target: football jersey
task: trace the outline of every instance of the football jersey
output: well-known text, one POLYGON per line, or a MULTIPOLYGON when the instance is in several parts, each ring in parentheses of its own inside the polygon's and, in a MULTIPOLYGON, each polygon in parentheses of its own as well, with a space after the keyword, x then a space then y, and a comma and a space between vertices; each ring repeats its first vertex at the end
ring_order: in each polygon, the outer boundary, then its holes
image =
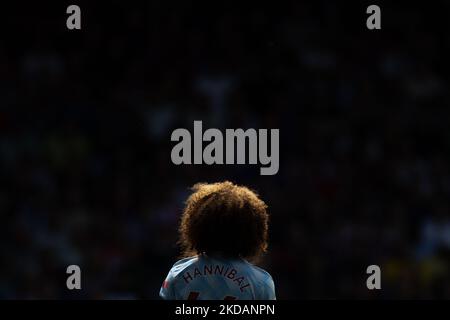
POLYGON ((169 272, 160 290, 160 295, 163 299, 172 300, 233 300, 237 299, 242 300, 276 300, 275 291, 273 279, 269 273, 243 259, 228 259, 203 255, 183 259, 176 262, 169 272))

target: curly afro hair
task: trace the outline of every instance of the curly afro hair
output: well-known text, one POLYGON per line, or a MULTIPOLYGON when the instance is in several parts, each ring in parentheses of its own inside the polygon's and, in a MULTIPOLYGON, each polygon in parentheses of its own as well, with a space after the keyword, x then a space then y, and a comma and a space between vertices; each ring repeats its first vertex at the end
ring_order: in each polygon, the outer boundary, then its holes
POLYGON ((197 184, 192 187, 193 192, 187 200, 179 228, 180 238, 179 242, 185 257, 204 253, 210 255, 218 255, 230 257, 239 257, 251 260, 257 260, 267 249, 268 227, 269 218, 266 205, 255 192, 243 186, 239 186, 227 181, 209 184, 202 183, 197 184))

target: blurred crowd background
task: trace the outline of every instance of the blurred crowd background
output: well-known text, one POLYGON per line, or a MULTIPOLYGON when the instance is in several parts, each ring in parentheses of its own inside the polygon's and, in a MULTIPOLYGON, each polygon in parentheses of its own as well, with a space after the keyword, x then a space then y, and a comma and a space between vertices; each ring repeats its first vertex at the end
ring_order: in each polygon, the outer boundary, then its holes
POLYGON ((449 74, 450 39, 447 1, 408 6, 382 3, 382 30, 367 31, 365 5, 322 1, 227 5, 114 1, 95 4, 81 1, 82 31, 66 30, 67 4, 37 3, 22 8, 5 6, 0 21, 0 262, 0 299, 54 299, 157 299, 160 285, 180 253, 176 245, 178 220, 190 187, 197 182, 232 181, 256 189, 269 206, 271 217, 270 247, 261 264, 274 278, 279 299, 351 298, 364 299, 415 299, 450 298, 450 143, 449 74), (170 159, 170 133, 176 128, 193 129, 193 120, 202 120, 205 128, 280 128, 280 170, 276 176, 259 176, 259 166, 174 166, 170 159), (369 291, 366 287, 366 267, 374 263, 382 267, 382 290, 369 291), (66 266, 76 264, 82 268, 82 291, 66 290, 66 266))

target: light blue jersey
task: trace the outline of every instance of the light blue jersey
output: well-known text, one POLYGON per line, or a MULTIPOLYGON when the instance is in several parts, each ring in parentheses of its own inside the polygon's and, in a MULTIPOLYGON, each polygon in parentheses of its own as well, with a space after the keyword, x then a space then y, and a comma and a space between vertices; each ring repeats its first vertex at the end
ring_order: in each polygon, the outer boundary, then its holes
POLYGON ((172 300, 232 300, 236 299, 243 300, 276 300, 275 291, 273 279, 269 273, 258 267, 253 265, 242 259, 227 259, 201 255, 183 259, 175 263, 162 285, 160 295, 163 299, 172 300))

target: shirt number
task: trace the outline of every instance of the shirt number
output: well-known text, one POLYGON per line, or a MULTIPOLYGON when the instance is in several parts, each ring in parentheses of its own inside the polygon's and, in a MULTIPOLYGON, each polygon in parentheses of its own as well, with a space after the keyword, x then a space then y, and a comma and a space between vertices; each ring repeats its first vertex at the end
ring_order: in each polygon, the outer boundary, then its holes
MULTIPOLYGON (((191 291, 188 296, 187 300, 198 300, 198 297, 200 293, 195 291, 191 291)), ((223 300, 236 300, 237 298, 233 296, 225 296, 223 300)))

